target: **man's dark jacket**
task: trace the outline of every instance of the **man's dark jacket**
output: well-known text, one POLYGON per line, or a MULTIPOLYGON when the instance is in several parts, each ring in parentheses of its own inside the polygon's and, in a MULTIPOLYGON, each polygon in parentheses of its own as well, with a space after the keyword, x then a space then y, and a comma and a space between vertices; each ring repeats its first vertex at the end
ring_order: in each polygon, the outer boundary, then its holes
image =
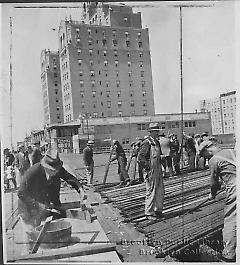
POLYGON ((33 165, 39 162, 40 162, 41 158, 42 160, 42 155, 39 149, 35 148, 37 149, 34 149, 31 155, 33 165))
POLYGON ((37 207, 38 203, 42 203, 47 205, 51 202, 57 206, 61 206, 60 198, 60 191, 61 179, 65 180, 68 183, 77 190, 81 187, 81 183, 73 176, 69 173, 63 168, 59 171, 57 175, 52 178, 51 180, 47 180, 44 168, 40 163, 37 163, 27 170, 24 175, 18 191, 19 203, 19 211, 28 209, 30 210, 33 208, 37 207))

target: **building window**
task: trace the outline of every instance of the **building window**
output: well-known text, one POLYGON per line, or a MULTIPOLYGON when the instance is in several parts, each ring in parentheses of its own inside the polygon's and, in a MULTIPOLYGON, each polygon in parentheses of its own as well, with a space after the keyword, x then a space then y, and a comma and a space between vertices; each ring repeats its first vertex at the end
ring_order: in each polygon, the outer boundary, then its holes
POLYGON ((117 45, 117 41, 118 40, 114 39, 112 41, 114 47, 118 46, 117 45))
POLYGON ((116 36, 116 30, 113 30, 112 33, 115 38, 116 36))
POLYGON ((79 76, 83 76, 83 71, 80 71, 79 74, 79 76))
POLYGON ((82 51, 81 49, 77 49, 78 56, 79 55, 83 52, 82 51))
POLYGON ((104 66, 107 66, 108 65, 108 61, 106 59, 104 62, 104 66))
POLYGON ((89 35, 91 35, 91 29, 88 28, 87 30, 89 35))
POLYGON ((145 100, 143 100, 143 107, 146 107, 147 105, 147 101, 145 100))
POLYGON ((83 98, 84 98, 84 91, 80 91, 80 97, 83 98))
POLYGON ((141 77, 144 77, 144 71, 141 71, 141 75, 140 73, 141 77))
POLYGON ((117 50, 114 50, 114 56, 117 57, 118 55, 118 54, 117 50))
POLYGON ((110 108, 111 108, 111 101, 107 101, 107 107, 110 108))
POLYGON ((60 119, 60 115, 57 115, 57 119, 60 119))
POLYGON ((80 59, 78 59, 78 65, 81 66, 82 64, 82 60, 80 59))
POLYGON ((93 112, 93 117, 96 118, 98 117, 98 113, 97 112, 93 112))
POLYGON ((106 87, 109 87, 109 81, 106 81, 106 87))
POLYGON ((118 64, 118 60, 115 60, 115 65, 117 68, 118 64))
POLYGON ((132 107, 134 107, 134 102, 135 101, 131 100, 130 105, 132 107))
POLYGON ((146 91, 142 91, 142 96, 145 97, 146 95, 146 91))
POLYGON ((95 74, 94 70, 91 70, 90 73, 91 77, 94 77, 95 75, 95 74))
POLYGON ((131 62, 128 61, 128 67, 132 66, 131 65, 131 62))
POLYGON ((80 45, 80 38, 78 38, 76 40, 78 45, 79 43, 80 45))
POLYGON ((125 34, 126 38, 127 37, 129 36, 129 32, 126 31, 125 34))
POLYGON ((94 87, 95 87, 95 81, 93 79, 91 82, 91 86, 94 87))
POLYGON ((55 82, 55 86, 58 86, 58 84, 59 83, 55 82))
POLYGON ((92 56, 93 52, 93 50, 91 48, 89 51, 89 55, 92 56))
POLYGON ((106 69, 105 74, 106 78, 108 75, 108 71, 106 69))
POLYGON ((143 131, 147 130, 147 128, 146 124, 137 124, 137 130, 143 131))
POLYGON ((126 47, 130 47, 130 41, 128 39, 126 42, 126 47))
POLYGON ((122 118, 122 111, 120 111, 118 113, 120 118, 121 116, 122 118))
POLYGON ((84 85, 84 81, 82 80, 80 80, 80 87, 83 87, 84 85))
POLYGON ((124 21, 127 22, 128 18, 126 17, 124 17, 124 21))
POLYGON ((130 58, 130 52, 127 52, 127 57, 130 58))
POLYGON ((129 86, 132 87, 133 85, 133 81, 129 81, 129 86))
POLYGON ((58 101, 60 100, 56 99, 56 103, 60 102, 58 101))
POLYGON ((57 73, 54 73, 54 77, 56 78, 57 77, 57 73))
POLYGON ((95 98, 96 96, 96 91, 92 91, 92 97, 95 98))
POLYGON ((118 107, 122 107, 122 101, 118 101, 118 107))
POLYGON ((143 113, 143 115, 147 115, 147 110, 144 110, 143 113))
POLYGON ((194 120, 192 123, 193 128, 194 127, 196 127, 196 122, 194 120))
POLYGON ((143 52, 140 52, 139 55, 140 58, 144 57, 143 56, 143 52))
POLYGON ((185 127, 188 127, 188 122, 185 122, 185 127))
POLYGON ((106 91, 106 95, 109 99, 110 95, 110 91, 106 91))
POLYGON ((95 100, 93 103, 93 108, 96 108, 97 102, 95 100))
POLYGON ((107 55, 107 51, 103 51, 103 55, 106 56, 107 55))
POLYGON ((141 37, 141 32, 139 32, 137 33, 138 37, 141 37))
POLYGON ((92 40, 88 40, 89 47, 90 46, 94 43, 93 42, 92 40))
POLYGON ((90 60, 90 64, 92 67, 94 63, 93 60, 90 60))
POLYGON ((117 91, 117 96, 120 97, 121 97, 121 91, 117 91))
POLYGON ((76 28, 76 32, 78 33, 79 32, 79 28, 76 28))
POLYGON ((119 77, 119 71, 116 71, 116 77, 119 77))
POLYGON ((143 61, 140 61, 139 66, 142 67, 143 67, 143 61))
POLYGON ((138 42, 138 47, 141 48, 142 48, 142 42, 138 42))
POLYGON ((56 110, 59 111, 60 109, 59 105, 58 107, 57 105, 56 110))
POLYGON ((132 75, 132 71, 129 71, 128 74, 129 77, 133 76, 132 75))
POLYGON ((132 89, 129 93, 130 97, 133 97, 134 95, 134 91, 132 89))
POLYGON ((107 41, 108 40, 104 39, 102 41, 103 46, 106 46, 107 45, 107 41))
POLYGON ((144 87, 145 87, 145 81, 143 81, 145 80, 141 81, 141 86, 144 87))

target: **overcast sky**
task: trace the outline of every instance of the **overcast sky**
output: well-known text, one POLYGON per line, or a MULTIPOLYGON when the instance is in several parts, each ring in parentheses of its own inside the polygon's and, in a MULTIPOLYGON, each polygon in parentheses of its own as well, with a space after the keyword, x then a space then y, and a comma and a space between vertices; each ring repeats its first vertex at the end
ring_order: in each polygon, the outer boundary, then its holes
MULTIPOLYGON (((71 14, 73 20, 80 20, 81 14, 80 4, 73 3, 72 7, 68 4, 58 4, 63 8, 49 8, 55 4, 44 4, 45 8, 39 8, 40 4, 31 4, 32 8, 18 8, 24 5, 2 4, 2 36, 3 52, 2 56, 3 66, 3 122, 4 130, 2 136, 4 146, 10 146, 9 97, 9 16, 13 18, 13 142, 20 141, 33 129, 41 129, 43 125, 43 113, 42 94, 40 74, 40 54, 42 49, 47 48, 57 51, 58 45, 57 32, 60 21, 71 14)), ((216 97, 221 93, 236 90, 235 83, 235 13, 233 1, 208 2, 204 1, 204 5, 210 3, 211 7, 197 8, 183 8, 183 72, 184 112, 193 112, 199 108, 199 100, 216 97)), ((146 3, 124 3, 134 5, 134 11, 142 11, 142 25, 149 28, 150 45, 152 60, 153 85, 155 101, 155 113, 175 113, 180 112, 180 54, 179 50, 180 40, 179 8, 172 6, 177 3, 165 2, 148 2, 146 3)))

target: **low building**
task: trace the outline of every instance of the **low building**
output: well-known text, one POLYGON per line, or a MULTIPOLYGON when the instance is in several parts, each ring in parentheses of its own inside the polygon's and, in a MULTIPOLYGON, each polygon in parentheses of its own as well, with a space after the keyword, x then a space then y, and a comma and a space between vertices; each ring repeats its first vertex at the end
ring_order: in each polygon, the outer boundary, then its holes
MULTIPOLYGON (((181 114, 158 114, 153 116, 140 116, 122 117, 94 118, 80 121, 80 120, 65 124, 57 124, 49 126, 47 130, 49 131, 52 143, 59 147, 61 152, 73 152, 73 136, 78 134, 80 149, 84 148, 88 139, 94 139, 96 147, 110 145, 111 139, 118 139, 124 148, 129 148, 131 143, 136 140, 136 137, 143 137, 148 134, 148 126, 150 122, 158 122, 165 135, 172 133, 177 134, 178 138, 181 139, 181 114)), ((184 113, 183 118, 183 129, 186 134, 193 134, 205 132, 212 133, 210 112, 206 112, 204 113, 184 113)))

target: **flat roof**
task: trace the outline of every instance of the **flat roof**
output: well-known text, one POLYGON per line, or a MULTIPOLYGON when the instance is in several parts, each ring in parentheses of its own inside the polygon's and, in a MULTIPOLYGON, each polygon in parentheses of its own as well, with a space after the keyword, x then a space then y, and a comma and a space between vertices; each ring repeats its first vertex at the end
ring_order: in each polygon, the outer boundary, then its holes
MULTIPOLYGON (((88 119, 88 122, 89 126, 111 125, 124 124, 133 123, 131 124, 145 123, 156 122, 177 121, 181 121, 181 115, 180 113, 177 113, 173 114, 158 114, 151 116, 138 116, 116 117, 98 118, 94 118, 88 119)), ((196 113, 184 113, 183 115, 183 119, 188 121, 195 120, 209 120, 210 118, 210 112, 198 112, 196 113)), ((49 126, 49 128, 54 127, 65 127, 78 126, 80 125, 80 120, 76 120, 71 122, 62 124, 53 124, 49 126)))

